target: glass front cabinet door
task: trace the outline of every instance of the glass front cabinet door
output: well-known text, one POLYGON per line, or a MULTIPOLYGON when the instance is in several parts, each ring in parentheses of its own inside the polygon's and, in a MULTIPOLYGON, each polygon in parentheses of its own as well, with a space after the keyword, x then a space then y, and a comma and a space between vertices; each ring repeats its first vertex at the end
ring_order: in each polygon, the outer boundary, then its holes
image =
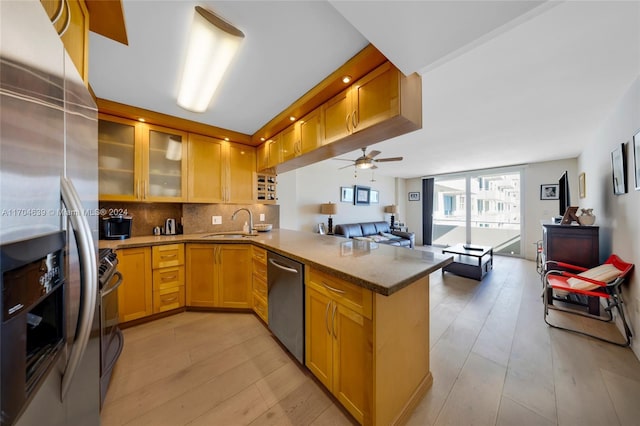
POLYGON ((143 125, 146 150, 144 150, 145 180, 143 187, 144 200, 167 201, 181 201, 186 193, 186 155, 182 155, 186 152, 187 134, 175 130, 149 125, 143 125))
POLYGON ((99 122, 99 183, 100 201, 166 201, 181 202, 186 193, 186 162, 183 158, 186 151, 187 134, 179 131, 101 114, 99 122))
POLYGON ((101 114, 98 127, 98 136, 99 142, 98 146, 99 154, 98 162, 99 170, 99 191, 101 200, 113 200, 134 201, 138 199, 139 194, 138 185, 140 178, 139 156, 136 141, 140 140, 140 130, 135 121, 106 116, 101 114))

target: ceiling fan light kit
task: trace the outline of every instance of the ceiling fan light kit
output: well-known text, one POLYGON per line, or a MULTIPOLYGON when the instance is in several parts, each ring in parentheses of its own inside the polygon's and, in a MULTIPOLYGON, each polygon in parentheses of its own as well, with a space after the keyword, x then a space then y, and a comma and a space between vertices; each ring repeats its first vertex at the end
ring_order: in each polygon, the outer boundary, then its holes
MULTIPOLYGON (((363 155, 354 160, 346 159, 337 159, 335 160, 349 161, 353 162, 353 166, 357 169, 377 169, 375 163, 382 162, 402 161, 404 157, 394 157, 375 159, 374 157, 378 156, 382 152, 375 150, 372 151, 368 154, 366 154, 366 147, 361 148, 363 155)), ((341 167, 342 168, 352 167, 350 165, 341 167)))
POLYGON ((185 59, 177 102, 180 107, 195 112, 204 112, 210 105, 212 98, 232 60, 236 54, 244 37, 242 32, 215 14, 199 6, 196 6, 185 59))

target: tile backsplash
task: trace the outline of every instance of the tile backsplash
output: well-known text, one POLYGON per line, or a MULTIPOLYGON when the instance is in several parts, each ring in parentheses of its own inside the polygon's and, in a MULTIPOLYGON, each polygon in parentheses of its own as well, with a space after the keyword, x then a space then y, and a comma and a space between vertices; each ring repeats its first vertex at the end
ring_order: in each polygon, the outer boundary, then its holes
POLYGON ((253 204, 248 205, 236 204, 232 205, 222 204, 183 204, 183 217, 184 233, 191 233, 214 232, 237 231, 241 231, 245 222, 248 222, 249 217, 246 212, 239 212, 235 221, 230 220, 233 212, 240 208, 247 208, 252 212, 254 224, 261 223, 269 223, 273 225, 273 228, 279 228, 279 205, 253 204), (221 216, 222 220, 222 224, 216 225, 212 225, 212 216, 221 216), (260 221, 260 214, 264 214, 266 219, 262 222, 260 221))
POLYGON ((274 228, 279 228, 279 205, 251 204, 246 205, 238 204, 229 205, 225 204, 197 204, 163 203, 111 202, 100 202, 99 208, 109 211, 123 212, 127 215, 132 217, 132 237, 153 235, 153 227, 158 226, 163 227, 167 218, 175 218, 178 224, 182 223, 183 233, 219 232, 241 230, 244 224, 250 218, 246 212, 240 212, 234 221, 230 220, 233 212, 240 208, 248 208, 253 214, 254 223, 272 223, 274 228), (212 216, 221 216, 222 224, 212 226, 212 216), (265 220, 260 222, 259 218, 261 213, 265 215, 265 220))

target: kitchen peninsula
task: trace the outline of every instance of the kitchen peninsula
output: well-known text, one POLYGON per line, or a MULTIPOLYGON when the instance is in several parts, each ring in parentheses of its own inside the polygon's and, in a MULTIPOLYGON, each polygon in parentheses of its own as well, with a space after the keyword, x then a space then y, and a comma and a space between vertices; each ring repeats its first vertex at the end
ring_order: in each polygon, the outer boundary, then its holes
POLYGON ((151 247, 183 243, 187 252, 191 246, 238 244, 252 249, 261 252, 270 251, 305 264, 305 334, 306 348, 305 365, 314 375, 355 418, 361 424, 383 425, 404 423, 432 384, 429 362, 429 274, 452 262, 449 256, 306 232, 277 229, 270 232, 247 237, 202 234, 138 237, 120 241, 100 241, 100 246, 121 249, 151 247))

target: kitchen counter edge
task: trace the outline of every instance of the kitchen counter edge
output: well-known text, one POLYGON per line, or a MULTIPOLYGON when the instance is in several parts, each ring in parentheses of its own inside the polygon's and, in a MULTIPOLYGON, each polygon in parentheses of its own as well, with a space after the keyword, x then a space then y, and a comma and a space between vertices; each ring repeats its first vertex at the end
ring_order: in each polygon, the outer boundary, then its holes
MULTIPOLYGON (((425 268, 417 273, 407 275, 388 286, 383 286, 359 276, 348 273, 292 252, 284 250, 275 245, 259 239, 260 233, 256 237, 238 238, 205 238, 213 233, 208 233, 172 235, 134 237, 123 240, 99 240, 99 248, 110 248, 114 250, 141 247, 185 243, 218 244, 251 244, 287 257, 347 281, 385 296, 389 296, 425 276, 440 269, 452 262, 453 257, 441 255, 439 260, 433 263, 425 263, 425 268)), ((299 231, 286 231, 290 232, 302 232, 306 238, 310 234, 299 231)), ((404 250, 412 250, 407 248, 398 248, 404 250)), ((318 239, 324 236, 317 235, 318 239)))

